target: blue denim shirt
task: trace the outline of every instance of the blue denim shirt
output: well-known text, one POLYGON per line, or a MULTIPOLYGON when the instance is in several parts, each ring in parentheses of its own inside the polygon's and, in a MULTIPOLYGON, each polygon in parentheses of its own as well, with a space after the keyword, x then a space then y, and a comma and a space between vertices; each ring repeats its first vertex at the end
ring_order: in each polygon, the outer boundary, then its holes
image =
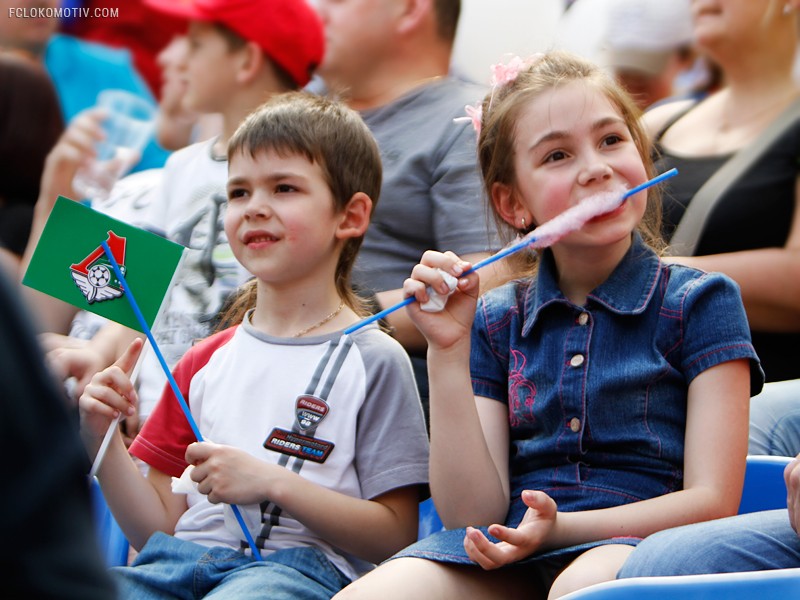
POLYGON ((688 385, 699 373, 722 362, 745 358, 751 360, 751 394, 759 392, 764 378, 750 340, 749 329, 738 286, 726 276, 662 262, 636 235, 631 248, 609 278, 590 294, 584 307, 573 304, 559 290, 552 253, 545 251, 536 278, 514 281, 487 293, 480 299, 472 332, 471 368, 474 394, 508 403, 511 445, 510 452, 511 506, 506 523, 516 525, 526 511, 519 494, 525 489, 543 490, 554 498, 562 512, 596 509, 647 499, 683 488, 683 457, 688 385))

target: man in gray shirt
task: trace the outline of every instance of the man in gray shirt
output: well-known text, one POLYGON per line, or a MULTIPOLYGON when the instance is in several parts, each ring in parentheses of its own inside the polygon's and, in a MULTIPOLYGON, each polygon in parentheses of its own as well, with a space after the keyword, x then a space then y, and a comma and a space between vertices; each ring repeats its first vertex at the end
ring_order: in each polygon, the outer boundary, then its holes
MULTIPOLYGON (((384 177, 380 198, 353 273, 356 283, 363 291, 376 293, 376 310, 394 305, 403 299, 401 286, 426 249, 449 250, 474 263, 488 255, 497 243, 487 220, 476 153, 476 133, 468 123, 454 123, 453 119, 465 116, 464 106, 476 104, 487 93, 485 88, 456 78, 449 73, 454 38, 460 11, 460 0, 438 0, 430 3, 393 0, 317 0, 317 4, 326 32, 326 55, 318 72, 328 90, 359 111, 377 140, 383 161, 384 177)), ((410 353, 427 413, 427 379, 425 369, 425 341, 402 310, 387 318, 397 338, 410 353)), ((481 271, 482 281, 492 277, 492 273, 481 271)))

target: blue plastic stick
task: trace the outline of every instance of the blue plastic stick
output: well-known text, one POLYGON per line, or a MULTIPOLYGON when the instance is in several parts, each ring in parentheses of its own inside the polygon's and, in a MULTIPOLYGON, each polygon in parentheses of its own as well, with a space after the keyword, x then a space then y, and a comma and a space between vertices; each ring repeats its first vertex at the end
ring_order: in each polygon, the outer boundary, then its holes
MULTIPOLYGON (((482 260, 461 275, 464 277, 476 271, 481 268, 519 251, 533 243, 537 240, 536 235, 510 246, 482 260)), ((366 318, 344 330, 344 334, 350 334, 416 301, 414 297, 410 296, 398 303, 366 318)), ((677 168, 673 168, 625 192, 622 197, 622 201, 643 190, 678 174, 677 168)))
MULTIPOLYGON (((102 241, 102 246, 124 291, 132 309, 155 353, 179 404, 198 442, 205 441, 175 380, 170 370, 134 297, 126 281, 118 263, 110 249, 106 241, 102 241)), ((249 530, 245 523, 238 506, 230 504, 232 511, 243 532, 254 557, 258 560, 263 560, 261 555, 249 530)))

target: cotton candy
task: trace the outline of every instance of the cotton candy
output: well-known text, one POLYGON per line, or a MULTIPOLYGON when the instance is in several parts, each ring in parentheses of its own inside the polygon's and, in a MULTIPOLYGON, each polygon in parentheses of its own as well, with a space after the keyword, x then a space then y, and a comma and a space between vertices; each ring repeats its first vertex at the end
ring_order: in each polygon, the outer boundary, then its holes
POLYGON ((538 227, 513 245, 526 244, 533 248, 545 248, 555 243, 566 235, 579 229, 591 219, 615 210, 621 204, 625 191, 624 187, 619 189, 600 193, 590 196, 538 227))
MULTIPOLYGON (((615 190, 603 192, 587 197, 578 204, 566 210, 552 219, 539 226, 521 239, 515 241, 493 256, 481 261, 484 265, 511 254, 525 247, 536 249, 546 248, 555 243, 568 234, 578 230, 590 220, 594 218, 612 211, 619 207, 625 197, 626 188, 621 187, 615 190)), ((425 289, 430 299, 419 307, 424 311, 429 312, 438 312, 443 309, 449 296, 455 291, 458 280, 450 274, 438 269, 450 289, 447 294, 441 294, 429 286, 425 289)))

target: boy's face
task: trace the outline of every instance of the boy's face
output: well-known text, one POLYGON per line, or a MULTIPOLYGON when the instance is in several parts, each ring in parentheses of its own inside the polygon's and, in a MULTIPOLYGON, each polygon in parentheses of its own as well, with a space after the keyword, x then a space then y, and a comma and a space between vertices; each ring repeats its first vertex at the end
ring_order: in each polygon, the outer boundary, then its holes
POLYGON ((185 79, 186 93, 183 104, 186 109, 204 113, 223 112, 231 95, 231 91, 235 85, 236 62, 239 57, 240 51, 231 50, 224 36, 210 24, 202 22, 190 22, 188 37, 189 48, 185 56, 182 72, 185 79))
POLYGON ((236 153, 229 162, 228 203, 225 218, 225 231, 234 255, 247 270, 264 282, 275 285, 329 280, 333 275, 339 252, 337 230, 344 217, 342 212, 334 211, 334 199, 320 167, 301 156, 293 154, 282 156, 271 150, 259 152, 254 159, 248 151, 236 153))

